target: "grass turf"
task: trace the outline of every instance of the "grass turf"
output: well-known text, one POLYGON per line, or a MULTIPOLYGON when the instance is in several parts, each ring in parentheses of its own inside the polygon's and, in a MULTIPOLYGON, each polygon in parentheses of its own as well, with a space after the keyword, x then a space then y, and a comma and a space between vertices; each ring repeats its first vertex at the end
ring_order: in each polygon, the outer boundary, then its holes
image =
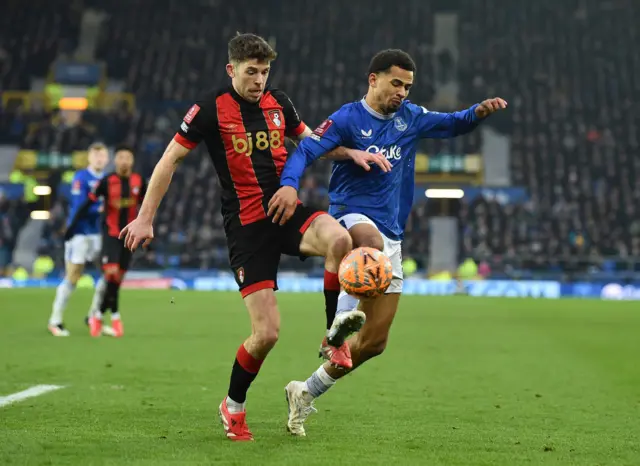
POLYGON ((248 394, 248 421, 257 440, 249 444, 235 444, 225 439, 217 415, 217 406, 225 394, 236 349, 249 332, 249 320, 237 293, 215 293, 124 290, 121 298, 125 337, 91 339, 82 322, 91 292, 80 290, 73 296, 65 320, 73 336, 53 339, 45 330, 54 290, 0 290, 0 397, 40 384, 59 384, 67 388, 0 409, 0 464, 134 464, 310 464, 548 465, 640 465, 640 373, 636 362, 640 349, 640 309, 638 303, 565 300, 487 299, 460 297, 403 297, 386 353, 341 381, 317 403, 319 414, 312 414, 307 424, 307 439, 292 438, 285 432, 286 409, 283 388, 290 379, 304 380, 320 363, 316 357, 324 322, 322 295, 278 294, 283 319, 280 340, 248 394))

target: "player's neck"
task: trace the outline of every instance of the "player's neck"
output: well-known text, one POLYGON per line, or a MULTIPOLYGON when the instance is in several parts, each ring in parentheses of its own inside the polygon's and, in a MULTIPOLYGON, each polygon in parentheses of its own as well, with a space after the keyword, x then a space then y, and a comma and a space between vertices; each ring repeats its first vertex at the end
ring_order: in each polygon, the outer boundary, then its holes
POLYGON ((260 101, 254 101, 250 100, 241 93, 239 91, 232 79, 232 87, 234 91, 237 95, 239 97, 243 100, 251 104, 256 104, 260 101))
POLYGON ((370 110, 372 110, 376 113, 382 118, 386 119, 390 118, 390 114, 386 113, 382 108, 379 102, 374 97, 371 92, 368 92, 364 99, 365 104, 366 103, 370 110))
POLYGON ((87 170, 94 176, 98 177, 102 175, 103 171, 95 169, 91 167, 88 167, 87 170))
POLYGON ((127 170, 123 170, 121 171, 117 171, 118 176, 125 177, 129 177, 131 175, 131 171, 127 170))

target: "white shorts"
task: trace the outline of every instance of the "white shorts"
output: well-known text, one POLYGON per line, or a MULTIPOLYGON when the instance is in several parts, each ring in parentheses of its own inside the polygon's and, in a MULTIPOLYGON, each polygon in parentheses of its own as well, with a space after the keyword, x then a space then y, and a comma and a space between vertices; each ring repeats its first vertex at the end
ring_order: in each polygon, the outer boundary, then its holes
POLYGON ((100 253, 101 247, 101 234, 94 234, 92 235, 75 235, 69 240, 65 242, 65 262, 78 265, 83 265, 87 262, 91 262, 95 260, 100 253))
MULTIPOLYGON (((402 254, 401 245, 403 243, 399 240, 392 240, 387 237, 380 231, 382 237, 384 246, 383 253, 390 259, 392 266, 392 280, 390 285, 385 294, 398 293, 402 293, 403 283, 402 254)), ((347 214, 337 219, 348 231, 355 225, 364 223, 372 225, 379 231, 374 222, 366 216, 362 214, 347 214)))

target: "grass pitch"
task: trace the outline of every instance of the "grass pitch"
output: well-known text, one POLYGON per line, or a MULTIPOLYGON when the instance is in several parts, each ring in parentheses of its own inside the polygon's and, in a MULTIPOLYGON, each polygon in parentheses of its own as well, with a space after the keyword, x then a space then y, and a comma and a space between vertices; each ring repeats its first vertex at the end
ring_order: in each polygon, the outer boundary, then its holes
POLYGON ((320 413, 310 415, 305 439, 292 438, 285 432, 286 410, 283 388, 291 379, 304 380, 320 363, 316 356, 324 325, 322 295, 278 294, 283 319, 280 340, 264 365, 248 396, 248 421, 257 441, 238 445, 225 439, 216 409, 225 394, 236 349, 249 332, 249 320, 238 293, 215 293, 123 290, 121 300, 125 337, 91 339, 82 321, 91 298, 90 292, 79 290, 72 298, 65 317, 71 338, 52 338, 45 328, 55 290, 0 290, 0 398, 38 384, 65 385, 63 389, 0 408, 0 465, 62 464, 133 465, 258 464, 325 465, 329 464, 528 465, 640 465, 640 307, 639 303, 563 300, 489 299, 461 297, 403 297, 386 353, 337 383, 316 405, 320 413))

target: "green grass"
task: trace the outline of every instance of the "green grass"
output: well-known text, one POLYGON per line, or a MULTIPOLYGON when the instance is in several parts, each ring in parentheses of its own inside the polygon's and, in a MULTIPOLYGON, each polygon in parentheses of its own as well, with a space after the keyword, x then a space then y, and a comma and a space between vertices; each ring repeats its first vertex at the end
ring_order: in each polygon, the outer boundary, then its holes
POLYGON ((316 357, 324 322, 322 295, 278 294, 283 316, 280 341, 249 392, 248 420, 257 440, 250 444, 234 444, 225 439, 217 417, 217 407, 225 392, 236 349, 249 332, 248 318, 238 294, 124 290, 121 301, 126 333, 124 339, 91 339, 82 322, 91 295, 79 290, 66 313, 71 339, 52 338, 45 330, 54 290, 0 290, 0 397, 39 384, 60 384, 67 388, 0 409, 0 465, 63 464, 259 464, 324 465, 331 464, 526 465, 640 465, 640 306, 633 302, 415 297, 403 298, 386 353, 342 380, 317 403, 319 413, 309 417, 306 439, 291 438, 285 432, 286 409, 283 388, 291 379, 304 380, 320 363, 316 357))

